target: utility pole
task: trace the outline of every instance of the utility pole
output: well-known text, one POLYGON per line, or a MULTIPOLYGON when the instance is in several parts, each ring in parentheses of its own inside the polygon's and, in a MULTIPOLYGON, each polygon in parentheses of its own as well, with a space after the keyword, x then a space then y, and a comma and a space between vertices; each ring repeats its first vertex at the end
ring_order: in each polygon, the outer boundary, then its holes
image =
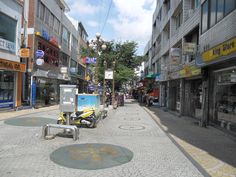
POLYGON ((117 108, 115 106, 115 68, 116 60, 114 60, 113 63, 113 74, 112 87, 112 101, 113 109, 117 108))
POLYGON ((106 98, 105 93, 106 84, 105 80, 106 82, 105 78, 105 74, 107 66, 107 64, 105 60, 103 64, 104 64, 104 73, 103 86, 103 105, 105 108, 105 96, 106 98))
MULTIPOLYGON (((28 20, 29 4, 29 0, 24 0, 24 4, 23 11, 24 9, 23 16, 23 41, 22 48, 27 48, 28 46, 28 31, 27 33, 28 25, 28 20)), ((26 71, 24 79, 24 86, 23 95, 23 99, 29 101, 29 97, 30 97, 29 93, 29 89, 28 74, 28 69, 29 63, 28 58, 24 58, 24 61, 26 65, 26 71)))

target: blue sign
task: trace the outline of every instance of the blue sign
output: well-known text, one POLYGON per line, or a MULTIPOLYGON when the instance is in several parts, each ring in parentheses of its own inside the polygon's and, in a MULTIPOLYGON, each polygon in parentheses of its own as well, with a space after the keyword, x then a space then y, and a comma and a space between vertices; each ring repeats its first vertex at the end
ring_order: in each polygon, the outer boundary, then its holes
POLYGON ((50 39, 50 37, 48 33, 46 33, 48 32, 43 29, 42 30, 42 37, 49 41, 50 39))
POLYGON ((91 64, 96 64, 96 58, 94 57, 92 58, 86 57, 86 63, 91 64))
POLYGON ((32 106, 34 107, 36 103, 36 81, 33 81, 32 86, 32 106))
POLYGON ((93 85, 89 85, 88 88, 90 91, 95 91, 95 86, 93 85))
POLYGON ((13 108, 13 100, 0 100, 0 108, 13 108))
POLYGON ((44 51, 40 50, 38 50, 35 52, 36 58, 43 58, 44 56, 44 51))

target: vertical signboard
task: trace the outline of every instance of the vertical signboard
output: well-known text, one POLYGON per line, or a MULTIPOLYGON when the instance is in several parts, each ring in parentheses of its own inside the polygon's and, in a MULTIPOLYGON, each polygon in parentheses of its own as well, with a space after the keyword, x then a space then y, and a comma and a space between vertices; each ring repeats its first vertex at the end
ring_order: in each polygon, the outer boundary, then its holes
POLYGON ((34 80, 32 84, 32 106, 35 107, 36 103, 36 81, 34 80))

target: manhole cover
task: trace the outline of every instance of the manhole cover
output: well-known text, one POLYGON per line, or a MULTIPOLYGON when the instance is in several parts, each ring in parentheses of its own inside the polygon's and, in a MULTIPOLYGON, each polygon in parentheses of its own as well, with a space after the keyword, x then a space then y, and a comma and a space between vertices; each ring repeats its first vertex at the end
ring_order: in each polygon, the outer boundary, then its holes
POLYGON ((4 123, 7 124, 17 126, 22 126, 37 127, 42 126, 46 124, 52 123, 56 123, 56 120, 47 118, 35 117, 25 117, 23 118, 17 118, 5 120, 4 123))
POLYGON ((134 117, 136 118, 124 118, 124 120, 131 121, 138 121, 142 119, 138 118, 134 117))
POLYGON ((144 126, 134 125, 123 125, 119 126, 120 129, 129 130, 142 130, 146 128, 144 126))
POLYGON ((63 147, 60 148, 51 153, 50 158, 52 161, 60 165, 71 168, 80 169, 92 170, 108 168, 121 165, 128 162, 132 160, 133 156, 133 152, 132 152, 126 148, 114 145, 108 144, 96 144, 91 143, 87 144, 76 144, 63 147))

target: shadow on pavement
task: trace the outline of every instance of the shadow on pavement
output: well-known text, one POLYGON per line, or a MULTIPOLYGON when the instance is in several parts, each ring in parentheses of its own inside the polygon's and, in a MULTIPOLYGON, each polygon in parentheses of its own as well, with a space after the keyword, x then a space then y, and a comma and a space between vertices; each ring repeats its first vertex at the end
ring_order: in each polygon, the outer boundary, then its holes
POLYGON ((194 123, 198 120, 192 118, 186 117, 178 117, 165 111, 160 108, 152 107, 148 107, 148 109, 154 112, 156 116, 158 116, 160 120, 162 125, 163 125, 167 128, 166 132, 173 135, 186 142, 196 147, 201 149, 209 154, 222 161, 236 168, 236 138, 229 135, 211 126, 204 128, 200 127, 194 123))

